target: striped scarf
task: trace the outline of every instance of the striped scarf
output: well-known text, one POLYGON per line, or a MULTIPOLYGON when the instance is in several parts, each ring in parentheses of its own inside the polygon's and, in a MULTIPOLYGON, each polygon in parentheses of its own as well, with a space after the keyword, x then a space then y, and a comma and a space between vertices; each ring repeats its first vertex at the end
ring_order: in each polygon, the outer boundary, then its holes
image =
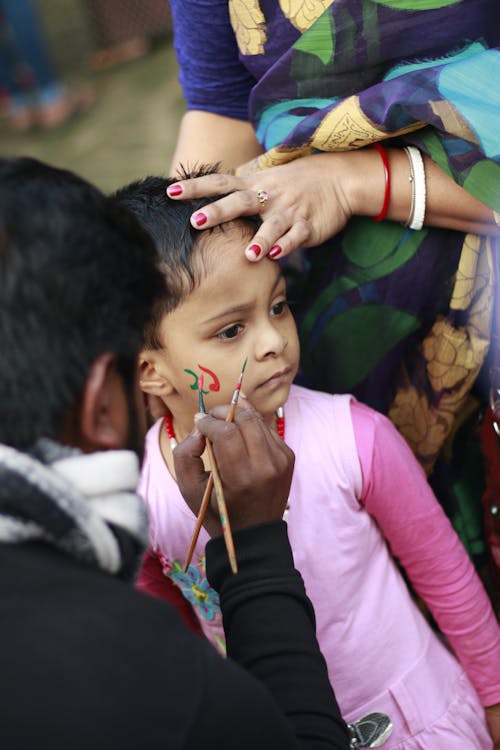
POLYGON ((111 451, 89 454, 63 447, 47 439, 39 440, 30 454, 21 452, 0 443, 0 542, 18 544, 33 541, 44 541, 80 561, 122 578, 131 579, 136 573, 148 537, 146 509, 143 503, 135 493, 139 470, 137 456, 130 451, 111 451))

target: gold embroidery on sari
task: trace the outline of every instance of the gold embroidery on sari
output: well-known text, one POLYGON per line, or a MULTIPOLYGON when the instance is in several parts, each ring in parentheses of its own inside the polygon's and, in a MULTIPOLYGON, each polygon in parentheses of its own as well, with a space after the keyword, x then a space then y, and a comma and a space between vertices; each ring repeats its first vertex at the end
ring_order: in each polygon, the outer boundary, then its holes
POLYGON ((284 15, 291 23, 294 27, 303 32, 310 28, 312 25, 332 3, 335 0, 279 0, 279 4, 284 15))
POLYGON ((475 143, 479 142, 477 137, 466 121, 454 106, 450 102, 444 101, 430 101, 429 103, 433 112, 440 117, 445 131, 469 142, 475 143))
POLYGON ((322 120, 312 137, 311 145, 323 151, 342 151, 360 148, 376 141, 410 132, 425 127, 425 123, 414 123, 409 127, 388 133, 375 125, 365 114, 362 110, 357 96, 351 96, 338 104, 322 120))
POLYGON ((265 18, 261 10, 258 0, 228 0, 229 12, 231 24, 234 31, 240 52, 245 55, 255 55, 264 53, 264 48, 267 38, 265 23, 265 18))
POLYGON ((308 144, 298 148, 278 146, 269 150, 261 155, 237 168, 236 173, 239 176, 246 176, 268 168, 284 164, 306 155, 313 153, 313 150, 308 144))
POLYGON ((449 310, 468 310, 468 319, 464 326, 456 327, 444 316, 438 319, 423 342, 421 348, 428 381, 433 393, 430 399, 411 384, 407 373, 403 371, 402 387, 398 391, 389 412, 389 417, 404 436, 427 473, 431 472, 438 454, 454 427, 454 423, 467 402, 470 392, 488 352, 493 302, 493 276, 491 239, 470 234, 465 237, 449 310))

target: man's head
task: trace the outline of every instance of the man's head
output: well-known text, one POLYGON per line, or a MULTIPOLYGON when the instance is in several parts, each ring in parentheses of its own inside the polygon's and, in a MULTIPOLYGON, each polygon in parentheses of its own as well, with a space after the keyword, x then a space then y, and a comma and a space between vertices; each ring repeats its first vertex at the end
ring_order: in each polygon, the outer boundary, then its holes
POLYGON ((134 413, 136 356, 142 342, 143 330, 153 307, 165 293, 163 275, 157 270, 157 258, 150 239, 132 216, 88 183, 70 172, 50 167, 32 159, 0 159, 0 441, 21 449, 28 449, 40 436, 48 437, 81 446, 84 450, 120 447, 121 438, 138 427, 129 421, 134 413))
POLYGON ((207 407, 229 401, 244 359, 248 358, 244 389, 255 407, 265 416, 272 416, 276 408, 284 403, 298 366, 298 344, 295 324, 286 303, 286 286, 279 264, 267 259, 253 265, 246 260, 243 250, 258 227, 259 218, 244 217, 201 232, 190 225, 191 214, 215 198, 173 202, 166 195, 166 187, 174 181, 152 177, 128 186, 117 193, 116 199, 132 211, 153 236, 165 272, 168 294, 163 304, 158 305, 145 338, 145 348, 141 356, 141 385, 147 393, 161 398, 185 431, 190 429, 193 414, 197 409, 197 375, 205 372, 204 387, 207 393, 207 407))

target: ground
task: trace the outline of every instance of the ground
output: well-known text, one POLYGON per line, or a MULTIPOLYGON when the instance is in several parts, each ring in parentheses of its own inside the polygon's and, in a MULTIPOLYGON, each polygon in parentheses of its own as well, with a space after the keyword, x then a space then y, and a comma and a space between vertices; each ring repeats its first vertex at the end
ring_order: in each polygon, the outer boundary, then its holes
POLYGON ((155 43, 151 51, 139 59, 97 72, 91 71, 87 63, 92 47, 92 40, 81 0, 46 0, 40 3, 45 29, 55 64, 63 79, 71 86, 87 83, 93 87, 96 95, 95 103, 89 111, 52 132, 36 132, 20 135, 12 131, 5 117, 0 119, 0 156, 30 155, 58 166, 69 168, 98 185, 103 190, 112 190, 133 179, 150 174, 167 174, 176 138, 178 124, 184 110, 184 102, 177 78, 177 68, 170 35, 155 43))

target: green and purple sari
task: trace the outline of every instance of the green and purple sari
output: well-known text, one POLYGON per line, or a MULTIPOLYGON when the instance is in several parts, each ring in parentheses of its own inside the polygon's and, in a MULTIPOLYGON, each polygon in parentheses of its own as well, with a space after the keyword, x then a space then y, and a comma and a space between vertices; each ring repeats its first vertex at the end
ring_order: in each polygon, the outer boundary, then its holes
MULTIPOLYGON (((265 154, 241 169, 243 174, 277 165, 310 153, 359 149, 379 140, 390 146, 415 145, 472 194, 500 214, 500 51, 500 29, 497 0, 296 0, 272 1, 229 0, 229 10, 242 61, 259 79, 250 96, 250 115, 265 154), (283 50, 276 36, 285 26, 295 39, 283 50)), ((359 216, 340 234, 324 245, 304 252, 297 291, 304 383, 331 392, 348 391, 389 416, 408 441, 429 475, 432 471, 448 493, 455 524, 469 527, 469 551, 481 552, 480 517, 463 521, 459 512, 463 493, 476 495, 478 514, 481 483, 474 461, 468 491, 449 462, 442 482, 441 458, 451 454, 457 432, 474 416, 485 395, 478 386, 489 352, 494 291, 493 254, 499 250, 499 239, 425 227, 416 232, 392 222, 377 223, 359 216)), ((461 469, 467 461, 462 455, 459 462, 461 469)))

